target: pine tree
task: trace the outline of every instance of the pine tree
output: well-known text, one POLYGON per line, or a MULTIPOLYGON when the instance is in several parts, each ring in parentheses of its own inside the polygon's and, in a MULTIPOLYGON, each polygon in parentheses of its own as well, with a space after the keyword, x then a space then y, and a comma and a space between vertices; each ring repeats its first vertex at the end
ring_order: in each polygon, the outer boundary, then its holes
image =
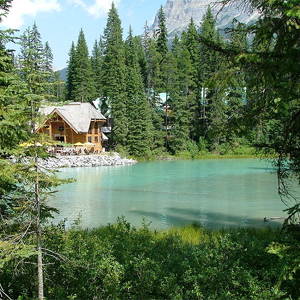
POLYGON ((113 121, 112 132, 113 136, 112 137, 114 145, 118 145, 121 147, 126 147, 127 143, 128 123, 126 107, 126 75, 125 54, 124 43, 122 37, 121 21, 118 15, 117 10, 113 2, 110 11, 109 9, 107 24, 104 31, 103 40, 105 47, 105 55, 103 65, 102 82, 103 92, 103 96, 111 102, 112 108, 112 114, 113 121))
POLYGON ((151 124, 150 107, 146 97, 142 81, 141 71, 138 60, 138 52, 137 45, 132 35, 132 31, 130 27, 128 38, 125 43, 126 55, 127 79, 126 78, 127 94, 128 137, 127 147, 129 154, 139 157, 146 157, 150 155, 150 150, 152 143, 152 135, 151 124))
POLYGON ((83 102, 87 102, 94 99, 95 93, 95 86, 93 74, 87 46, 84 34, 81 28, 79 35, 74 56, 74 65, 73 82, 74 88, 72 94, 72 100, 83 102))

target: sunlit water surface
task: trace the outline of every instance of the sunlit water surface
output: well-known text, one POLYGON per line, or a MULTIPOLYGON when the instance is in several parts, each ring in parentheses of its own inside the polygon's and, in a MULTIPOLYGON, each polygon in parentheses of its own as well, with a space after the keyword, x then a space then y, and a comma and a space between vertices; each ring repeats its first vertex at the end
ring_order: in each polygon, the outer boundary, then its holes
POLYGON ((271 164, 255 159, 223 159, 220 160, 164 161, 138 163, 134 165, 106 167, 74 168, 66 168, 61 171, 60 177, 66 178, 73 177, 77 182, 61 186, 55 197, 50 200, 50 204, 59 209, 60 214, 55 216, 54 224, 67 217, 66 226, 70 227, 81 214, 82 226, 91 228, 116 222, 117 218, 123 216, 134 226, 141 226, 143 217, 151 223, 150 228, 165 229, 174 226, 196 222, 208 228, 215 228, 235 226, 261 226, 273 225, 282 223, 282 219, 264 221, 264 216, 268 219, 287 216, 283 211, 286 207, 281 201, 277 193, 277 179, 271 164))

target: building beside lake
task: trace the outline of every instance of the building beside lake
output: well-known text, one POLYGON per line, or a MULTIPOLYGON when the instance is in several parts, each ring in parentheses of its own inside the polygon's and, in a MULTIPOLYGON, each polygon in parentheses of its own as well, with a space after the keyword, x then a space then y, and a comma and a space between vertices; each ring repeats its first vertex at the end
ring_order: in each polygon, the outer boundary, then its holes
POLYGON ((101 128, 106 121, 106 119, 92 104, 88 103, 73 102, 62 106, 42 106, 40 110, 41 113, 46 116, 46 120, 38 130, 39 131, 49 136, 54 143, 68 143, 74 145, 81 145, 86 147, 90 151, 95 151, 99 153, 102 152, 103 142, 106 138, 103 134, 101 128))

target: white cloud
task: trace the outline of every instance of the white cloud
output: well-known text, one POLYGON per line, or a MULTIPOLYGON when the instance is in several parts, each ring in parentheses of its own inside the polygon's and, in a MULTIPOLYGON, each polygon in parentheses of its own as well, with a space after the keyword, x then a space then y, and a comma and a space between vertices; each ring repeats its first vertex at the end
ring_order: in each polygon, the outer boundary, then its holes
POLYGON ((69 3, 74 4, 77 6, 80 6, 85 8, 86 6, 86 4, 81 0, 68 0, 69 3))
POLYGON ((24 24, 24 20, 26 16, 34 17, 40 12, 45 12, 60 11, 60 6, 57 0, 14 0, 7 16, 3 18, 3 22, 2 25, 8 28, 18 29, 24 24))
POLYGON ((76 6, 80 6, 89 13, 89 14, 97 19, 104 16, 107 16, 107 13, 111 7, 112 1, 117 6, 120 2, 120 0, 113 0, 115 1, 109 0, 93 0, 95 1, 94 4, 90 5, 88 5, 82 0, 68 0, 69 3, 72 3, 76 5, 76 6))

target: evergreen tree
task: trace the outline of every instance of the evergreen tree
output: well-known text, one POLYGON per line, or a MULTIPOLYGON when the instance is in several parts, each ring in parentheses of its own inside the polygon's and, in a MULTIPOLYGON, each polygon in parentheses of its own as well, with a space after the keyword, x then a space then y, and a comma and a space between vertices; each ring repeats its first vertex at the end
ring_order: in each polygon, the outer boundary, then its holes
POLYGON ((193 19, 190 20, 187 31, 182 33, 182 44, 188 51, 191 62, 191 78, 193 84, 189 86, 189 92, 194 96, 190 99, 189 108, 191 121, 190 138, 195 141, 198 142, 201 132, 200 126, 202 117, 201 113, 202 87, 200 61, 200 51, 199 34, 193 19))
MULTIPOLYGON (((46 156, 45 149, 37 146, 37 141, 41 142, 40 137, 36 132, 36 125, 41 122, 41 116, 37 113, 47 90, 46 73, 43 69, 45 62, 39 35, 35 25, 33 30, 27 29, 21 38, 21 51, 19 69, 14 71, 11 61, 8 57, 4 47, 0 46, 0 83, 1 94, 0 99, 0 171, 1 178, 0 189, 0 213, 1 217, 0 234, 1 264, 14 258, 22 257, 22 261, 32 255, 37 255, 38 299, 43 300, 43 256, 41 240, 42 238, 41 223, 51 211, 45 202, 45 192, 59 182, 48 173, 44 173, 39 166, 38 158, 46 156), (32 142, 32 146, 28 148, 23 148, 18 145, 22 141, 32 142), (28 158, 28 164, 23 163, 24 157, 28 158), (13 163, 6 158, 14 156, 13 163), (31 246, 30 242, 37 244, 31 246), (9 249, 8 253, 4 249, 9 249)), ((1 31, 2 36, 6 34, 1 31)))
POLYGON ((151 117, 150 112, 150 107, 146 97, 142 81, 141 71, 138 60, 138 52, 137 45, 132 35, 132 31, 130 27, 128 38, 125 43, 126 55, 127 76, 126 80, 127 100, 128 134, 128 138, 127 147, 129 154, 140 157, 146 157, 150 155, 150 150, 152 142, 151 117))
MULTIPOLYGON (((299 287, 299 260, 300 256, 299 245, 299 219, 300 207, 299 198, 294 192, 296 188, 295 184, 299 185, 300 171, 300 124, 299 119, 300 111, 299 74, 300 32, 299 28, 300 20, 299 5, 298 1, 286 1, 282 0, 276 1, 260 1, 248 0, 243 4, 251 10, 256 9, 260 12, 260 17, 254 24, 247 28, 247 32, 253 36, 253 46, 251 50, 225 49, 219 50, 224 53, 235 63, 235 70, 243 70, 247 76, 247 97, 247 103, 246 107, 249 111, 251 129, 256 125, 264 124, 264 134, 260 136, 260 141, 256 143, 256 147, 268 155, 276 156, 275 166, 277 171, 278 179, 278 191, 284 202, 288 207, 286 211, 288 215, 282 231, 283 235, 280 243, 272 243, 269 247, 269 252, 279 255, 285 267, 280 277, 279 287, 283 280, 292 280, 290 291, 293 299, 300 298, 299 287)), ((224 0, 223 4, 234 1, 224 0)), ((229 74, 229 79, 233 76, 229 74)))
POLYGON ((152 150, 156 150, 158 154, 163 150, 165 133, 164 133, 162 125, 164 118, 163 108, 159 98, 159 93, 158 93, 160 78, 159 80, 160 68, 160 63, 161 57, 156 48, 156 43, 154 39, 150 38, 149 29, 146 24, 142 40, 145 56, 146 62, 146 70, 144 76, 144 81, 147 98, 151 108, 151 115, 152 123, 154 130, 154 139, 152 147, 152 150))
POLYGON ((18 62, 19 73, 24 81, 27 83, 30 94, 31 93, 37 94, 46 93, 48 87, 47 83, 48 75, 49 75, 45 70, 45 55, 41 39, 41 35, 38 31, 36 24, 34 24, 32 29, 29 27, 27 28, 20 38, 21 51, 18 62))
POLYGON ((102 85, 104 98, 110 100, 112 107, 112 113, 111 113, 113 120, 112 133, 113 143, 118 145, 121 147, 126 147, 127 143, 128 125, 126 106, 126 75, 125 54, 124 43, 122 37, 121 21, 118 15, 117 10, 113 2, 110 11, 109 9, 107 24, 104 31, 103 40, 105 47, 105 55, 103 63, 102 85))
POLYGON ((66 91, 66 100, 70 100, 73 99, 74 88, 75 82, 74 84, 75 68, 75 45, 73 41, 69 52, 69 58, 67 70, 67 74, 66 91))
POLYGON ((95 93, 95 86, 93 74, 87 46, 84 34, 81 28, 79 35, 74 56, 74 64, 73 83, 74 87, 72 94, 72 100, 83 102, 87 102, 94 99, 95 93))
POLYGON ((44 54, 45 60, 44 71, 47 72, 48 72, 49 76, 48 81, 50 81, 50 79, 53 75, 53 56, 52 51, 48 42, 46 42, 44 48, 44 54))
MULTIPOLYGON (((194 82, 199 81, 199 69, 200 59, 199 55, 200 55, 199 34, 198 32, 195 24, 193 19, 192 17, 187 30, 187 31, 182 33, 182 38, 181 36, 182 44, 186 46, 187 50, 189 51, 189 55, 192 62, 193 74, 194 82)), ((198 85, 200 84, 199 82, 198 85)))
POLYGON ((223 122, 224 107, 223 102, 223 94, 219 93, 219 89, 217 87, 209 88, 207 82, 216 72, 222 65, 219 54, 208 46, 208 43, 222 44, 222 39, 216 30, 216 23, 215 18, 210 7, 209 6, 207 12, 204 16, 200 30, 200 51, 199 74, 201 85, 201 101, 200 110, 201 122, 197 124, 198 137, 203 136, 209 138, 209 142, 214 148, 218 148, 220 143, 220 138, 218 134, 215 134, 215 129, 219 124, 223 122))
POLYGON ((101 82, 102 70, 104 53, 102 52, 105 50, 101 49, 102 43, 102 38, 101 36, 99 42, 95 40, 92 52, 91 61, 91 65, 93 73, 93 75, 95 83, 95 99, 103 94, 102 89, 101 82))
POLYGON ((192 64, 189 52, 186 46, 181 44, 176 36, 172 46, 172 53, 173 67, 170 71, 172 76, 171 85, 169 88, 169 94, 172 101, 172 117, 170 147, 173 153, 179 152, 184 150, 188 150, 188 144, 190 143, 190 139, 192 127, 193 113, 193 107, 192 103, 194 103, 196 98, 194 93, 195 85, 193 75, 194 70, 192 64))
POLYGON ((163 7, 161 6, 158 12, 158 28, 156 32, 155 31, 156 41, 156 45, 157 51, 161 54, 162 58, 163 59, 164 59, 168 51, 167 42, 167 36, 168 36, 166 24, 165 25, 166 20, 165 15, 163 9, 163 7))
POLYGON ((166 92, 167 71, 168 73, 167 66, 168 62, 167 61, 168 55, 167 36, 167 28, 165 22, 165 14, 164 14, 162 6, 161 6, 158 13, 158 28, 155 34, 156 46, 156 50, 158 54, 159 63, 159 67, 156 79, 156 91, 162 92, 162 93, 166 92))
MULTIPOLYGON (((231 65, 226 59, 226 70, 234 69, 234 74, 230 82, 231 87, 228 87, 226 95, 226 119, 227 117, 226 130, 227 131, 226 138, 227 142, 232 143, 237 143, 237 139, 241 134, 246 135, 244 124, 243 120, 245 116, 246 95, 247 85, 247 76, 243 70, 236 70, 235 65, 231 65)), ((229 41, 229 47, 237 49, 237 51, 248 51, 249 49, 246 27, 243 23, 238 23, 234 19, 232 23, 232 28, 228 35, 229 41)))
POLYGON ((52 95, 54 95, 54 100, 59 102, 63 102, 65 99, 65 93, 64 95, 65 89, 65 82, 61 80, 59 71, 55 71, 51 79, 52 89, 52 95))

